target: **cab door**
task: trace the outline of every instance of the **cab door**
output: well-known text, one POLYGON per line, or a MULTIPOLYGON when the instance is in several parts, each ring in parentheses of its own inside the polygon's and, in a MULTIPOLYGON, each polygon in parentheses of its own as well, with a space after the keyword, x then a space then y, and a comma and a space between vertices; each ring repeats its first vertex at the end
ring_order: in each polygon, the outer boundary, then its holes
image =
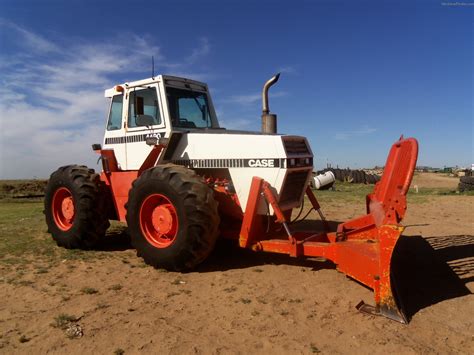
POLYGON ((159 89, 157 83, 143 87, 130 88, 128 92, 126 119, 126 152, 127 170, 138 170, 145 160, 152 148, 146 144, 146 137, 152 135, 159 138, 164 136, 165 132, 165 127, 164 114, 160 100, 159 89), (140 126, 137 118, 141 115, 151 116, 153 124, 150 126, 140 126))
POLYGON ((126 169, 126 159, 125 136, 124 112, 126 108, 123 93, 118 93, 111 97, 111 102, 103 144, 104 149, 113 149, 118 165, 119 169, 126 169))

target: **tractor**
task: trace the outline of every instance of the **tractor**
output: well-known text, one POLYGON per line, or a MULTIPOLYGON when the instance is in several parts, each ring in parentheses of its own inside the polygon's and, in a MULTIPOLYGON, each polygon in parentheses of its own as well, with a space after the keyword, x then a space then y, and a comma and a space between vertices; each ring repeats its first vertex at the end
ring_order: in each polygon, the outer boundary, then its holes
POLYGON ((240 247, 259 252, 283 253, 293 257, 319 257, 332 261, 341 272, 374 290, 375 306, 359 302, 357 309, 371 314, 382 315, 405 324, 408 320, 398 298, 391 273, 392 253, 404 228, 400 223, 406 212, 406 197, 412 178, 418 154, 418 142, 413 138, 400 138, 393 145, 389 153, 382 178, 366 198, 366 215, 338 224, 336 229, 330 227, 310 186, 313 170, 313 154, 306 137, 277 134, 277 116, 269 111, 268 91, 279 79, 278 73, 264 84, 262 95, 262 132, 230 130, 220 127, 207 84, 193 80, 164 75, 118 85, 104 91, 111 101, 102 144, 93 144, 92 148, 99 156, 102 166, 100 174, 85 166, 71 165, 61 167, 51 175, 45 191, 45 214, 48 230, 58 245, 67 248, 93 248, 105 235, 111 219, 126 222, 132 245, 143 260, 153 267, 183 272, 192 270, 209 256, 218 238, 233 239, 240 247), (297 230, 292 223, 292 211, 303 206, 305 200, 323 221, 321 230, 297 230))

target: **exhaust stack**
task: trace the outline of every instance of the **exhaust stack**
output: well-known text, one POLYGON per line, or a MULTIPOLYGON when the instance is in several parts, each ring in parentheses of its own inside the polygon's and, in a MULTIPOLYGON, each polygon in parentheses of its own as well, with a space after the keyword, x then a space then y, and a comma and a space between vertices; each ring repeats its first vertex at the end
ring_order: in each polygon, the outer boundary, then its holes
POLYGON ((280 76, 280 72, 270 79, 264 84, 262 95, 262 134, 277 134, 277 114, 271 114, 270 111, 268 101, 268 92, 269 88, 277 82, 280 76))

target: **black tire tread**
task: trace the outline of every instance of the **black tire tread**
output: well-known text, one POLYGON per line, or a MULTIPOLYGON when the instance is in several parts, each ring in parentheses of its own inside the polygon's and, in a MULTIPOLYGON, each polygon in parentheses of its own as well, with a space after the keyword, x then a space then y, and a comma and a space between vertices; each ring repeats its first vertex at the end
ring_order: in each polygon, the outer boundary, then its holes
POLYGON ((82 165, 70 165, 61 167, 52 174, 45 188, 45 208, 43 212, 46 216, 46 220, 48 227, 48 231, 59 246, 69 249, 88 249, 94 247, 97 243, 105 234, 110 224, 107 216, 107 212, 104 188, 99 176, 94 170, 82 165), (54 193, 60 186, 65 186, 69 188, 73 194, 76 212, 73 227, 67 232, 60 231, 56 226, 53 218, 51 214, 51 204, 54 193))
MULTIPOLYGON (((180 255, 172 262, 164 261, 152 256, 141 248, 141 244, 137 243, 132 231, 132 245, 137 251, 137 255, 143 258, 146 263, 156 268, 163 268, 176 271, 186 271, 193 268, 206 259, 214 247, 218 234, 218 228, 220 221, 218 211, 218 205, 213 196, 213 192, 194 171, 184 167, 172 164, 164 164, 147 170, 137 179, 133 183, 129 195, 130 202, 144 182, 151 179, 168 183, 178 194, 182 200, 187 218, 187 241, 185 245, 185 250, 180 251, 180 255), (204 230, 204 234, 199 232, 204 230)), ((133 219, 137 218, 136 214, 127 209, 126 219, 129 226, 134 223, 133 219)))

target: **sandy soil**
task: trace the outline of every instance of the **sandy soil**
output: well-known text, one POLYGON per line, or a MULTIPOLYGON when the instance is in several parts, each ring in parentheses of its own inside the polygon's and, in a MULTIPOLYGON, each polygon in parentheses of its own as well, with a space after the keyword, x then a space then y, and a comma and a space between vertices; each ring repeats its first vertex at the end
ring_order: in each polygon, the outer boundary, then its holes
MULTIPOLYGON (((313 260, 295 260, 285 256, 253 253, 224 244, 219 245, 214 255, 194 272, 184 274, 155 270, 144 265, 126 243, 111 244, 109 256, 103 260, 58 262, 43 274, 33 262, 25 271, 21 283, 0 283, 0 353, 122 353, 171 353, 175 354, 240 353, 344 353, 381 354, 470 353, 474 347, 474 298, 471 293, 474 289, 474 196, 437 196, 409 206, 404 237, 400 243, 399 258, 401 281, 400 290, 412 321, 407 326, 382 318, 361 314, 354 308, 360 300, 372 303, 372 292, 336 271, 332 263, 313 260), (51 325, 60 313, 74 315, 83 334, 81 338, 69 339, 64 331, 51 325), (98 292, 89 294, 83 288, 93 288, 98 292), (19 342, 22 335, 29 341, 19 342)), ((358 205, 347 206, 342 202, 332 204, 324 210, 331 220, 343 220, 364 212, 362 200, 358 205)), ((14 270, 0 276, 5 279, 14 275, 14 270)))

